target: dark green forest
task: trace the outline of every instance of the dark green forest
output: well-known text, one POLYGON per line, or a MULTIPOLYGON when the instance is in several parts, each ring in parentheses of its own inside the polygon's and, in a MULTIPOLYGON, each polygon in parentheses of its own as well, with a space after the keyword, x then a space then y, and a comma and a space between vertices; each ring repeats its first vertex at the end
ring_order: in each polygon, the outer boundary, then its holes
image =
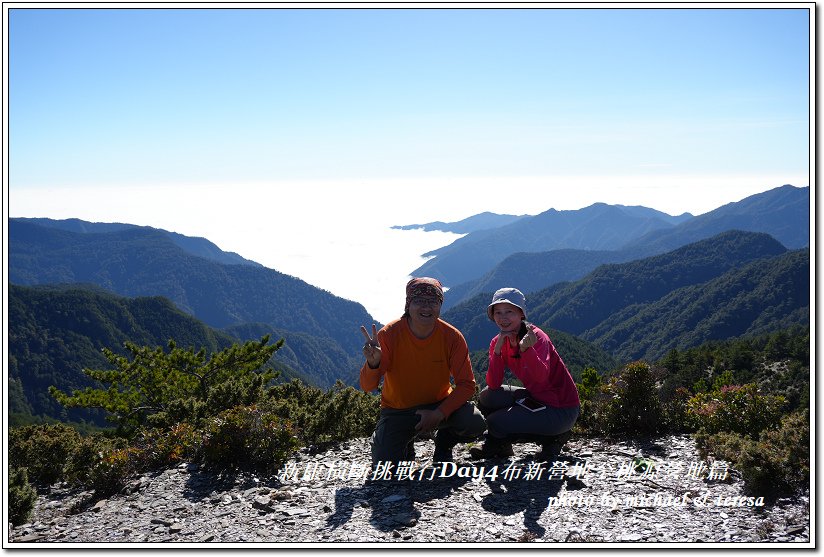
MULTIPOLYGON (((11 424, 49 418, 62 421, 89 422, 99 425, 105 425, 101 412, 79 409, 66 409, 48 394, 48 387, 54 385, 63 390, 74 390, 93 385, 92 381, 81 371, 85 368, 95 369, 108 365, 102 351, 105 347, 124 354, 124 343, 128 341, 140 345, 165 346, 170 339, 175 339, 178 345, 214 352, 231 346, 238 338, 210 327, 178 309, 165 297, 149 297, 127 298, 108 293, 97 287, 77 285, 26 287, 10 285, 8 345, 9 369, 9 411, 11 424)), ((280 371, 285 380, 302 377, 284 363, 273 360, 272 366, 280 371)))
POLYGON ((805 249, 791 252, 729 271, 723 275, 706 283, 679 289, 652 303, 640 304, 614 315, 582 336, 624 359, 656 359, 662 357, 670 348, 688 348, 708 341, 760 334, 810 322, 810 292, 809 251, 805 249))
POLYGON ((312 286, 297 278, 257 265, 220 263, 188 252, 168 232, 144 227, 135 227, 104 232, 77 232, 11 219, 9 250, 10 283, 24 286, 67 283, 89 283, 121 296, 165 296, 179 309, 215 329, 259 323, 269 329, 266 334, 289 331, 296 335, 285 354, 296 371, 307 377, 317 377, 320 384, 331 385, 338 378, 351 377, 360 366, 352 363, 352 357, 359 357, 359 324, 374 321, 362 306, 312 286), (312 348, 323 345, 330 356, 326 361, 320 361, 312 348))
POLYGON ((773 333, 742 338, 708 342, 699 346, 683 350, 673 349, 657 362, 662 374, 662 393, 670 394, 680 387, 685 387, 696 393, 707 391, 718 378, 728 374, 727 381, 737 384, 756 383, 763 391, 784 396, 788 402, 785 410, 791 411, 810 407, 810 327, 797 325, 773 333))
MULTIPOLYGON (((662 255, 627 263, 603 265, 579 281, 556 284, 537 292, 527 293, 527 318, 542 328, 562 331, 586 341, 620 363, 641 359, 652 361, 660 359, 671 349, 686 349, 709 341, 763 334, 810 323, 810 274, 808 249, 788 251, 769 236, 757 233, 731 231, 662 255)), ((494 324, 486 317, 485 310, 492 292, 478 295, 446 311, 443 318, 463 331, 471 350, 484 350, 496 332, 494 324)))
POLYGON ((533 320, 552 323, 554 327, 576 334, 583 334, 627 307, 655 301, 681 288, 707 282, 752 261, 782 254, 788 250, 769 235, 731 231, 664 254, 627 263, 602 265, 584 278, 548 295, 538 291, 534 297, 541 302, 532 311, 533 320))

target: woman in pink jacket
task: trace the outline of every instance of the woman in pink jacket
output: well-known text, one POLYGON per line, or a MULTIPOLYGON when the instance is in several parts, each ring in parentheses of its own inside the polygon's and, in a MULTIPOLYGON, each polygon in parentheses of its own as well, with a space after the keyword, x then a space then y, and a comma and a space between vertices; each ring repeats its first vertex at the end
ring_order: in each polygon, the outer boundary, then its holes
POLYGON ((486 417, 488 429, 483 446, 470 451, 473 458, 485 458, 513 456, 512 441, 531 441, 540 443, 543 449, 536 457, 540 460, 552 458, 560 451, 580 413, 580 402, 575 382, 547 334, 535 325, 526 323, 525 296, 516 288, 502 288, 495 293, 487 309, 488 316, 500 328, 500 333, 492 338, 489 349, 489 365, 486 377, 487 386, 480 394, 478 407, 486 417), (524 386, 503 385, 504 373, 508 369, 524 386))

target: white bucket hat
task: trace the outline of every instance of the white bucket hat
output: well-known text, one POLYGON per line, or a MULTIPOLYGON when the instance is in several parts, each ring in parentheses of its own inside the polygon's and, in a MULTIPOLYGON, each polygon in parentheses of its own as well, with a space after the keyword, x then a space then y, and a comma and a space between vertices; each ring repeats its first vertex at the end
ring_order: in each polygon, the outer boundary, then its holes
POLYGON ((496 291, 493 296, 492 301, 487 308, 487 314, 490 319, 494 321, 493 314, 493 308, 496 304, 505 303, 511 304, 519 308, 526 318, 525 303, 525 297, 521 291, 515 288, 506 287, 508 288, 502 288, 496 291))

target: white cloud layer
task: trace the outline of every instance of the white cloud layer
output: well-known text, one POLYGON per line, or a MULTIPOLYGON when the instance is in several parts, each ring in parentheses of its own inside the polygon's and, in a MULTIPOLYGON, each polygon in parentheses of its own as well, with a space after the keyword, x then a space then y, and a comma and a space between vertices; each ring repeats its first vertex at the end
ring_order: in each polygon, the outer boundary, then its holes
POLYGON ((426 261, 421 254, 454 241, 459 235, 436 232, 390 230, 391 225, 418 224, 436 221, 455 221, 486 211, 509 214, 537 214, 552 208, 560 210, 579 209, 596 202, 627 205, 642 205, 673 214, 690 212, 696 215, 787 183, 806 187, 806 177, 746 176, 659 176, 583 176, 492 178, 326 182, 297 182, 218 185, 175 185, 13 189, 8 199, 10 217, 77 218, 94 222, 122 222, 159 228, 190 236, 207 238, 225 251, 232 251, 275 270, 298 277, 336 295, 362 303, 374 318, 384 323, 400 315, 403 307, 403 288, 409 273, 426 261))

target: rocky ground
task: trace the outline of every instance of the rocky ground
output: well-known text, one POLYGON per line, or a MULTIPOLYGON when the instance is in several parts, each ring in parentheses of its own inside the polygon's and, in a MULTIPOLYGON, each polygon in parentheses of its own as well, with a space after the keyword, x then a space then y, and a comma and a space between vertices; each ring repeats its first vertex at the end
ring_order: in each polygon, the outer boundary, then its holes
POLYGON ((366 439, 353 440, 323 452, 302 451, 284 466, 277 478, 263 479, 248 475, 220 476, 190 464, 140 477, 117 495, 96 502, 88 492, 73 492, 57 487, 39 496, 31 523, 10 528, 7 547, 82 547, 94 544, 175 544, 210 547, 216 544, 298 547, 388 544, 473 544, 486 547, 552 543, 692 544, 698 542, 759 544, 770 546, 813 547, 808 497, 762 501, 754 494, 744 494, 742 479, 722 462, 701 461, 689 436, 669 436, 641 442, 612 443, 602 439, 572 439, 557 461, 538 463, 531 457, 539 447, 529 443, 516 446, 515 458, 471 462, 466 446, 458 448, 454 465, 431 468, 432 440, 417 442, 417 461, 390 478, 369 470, 369 445, 366 439))

